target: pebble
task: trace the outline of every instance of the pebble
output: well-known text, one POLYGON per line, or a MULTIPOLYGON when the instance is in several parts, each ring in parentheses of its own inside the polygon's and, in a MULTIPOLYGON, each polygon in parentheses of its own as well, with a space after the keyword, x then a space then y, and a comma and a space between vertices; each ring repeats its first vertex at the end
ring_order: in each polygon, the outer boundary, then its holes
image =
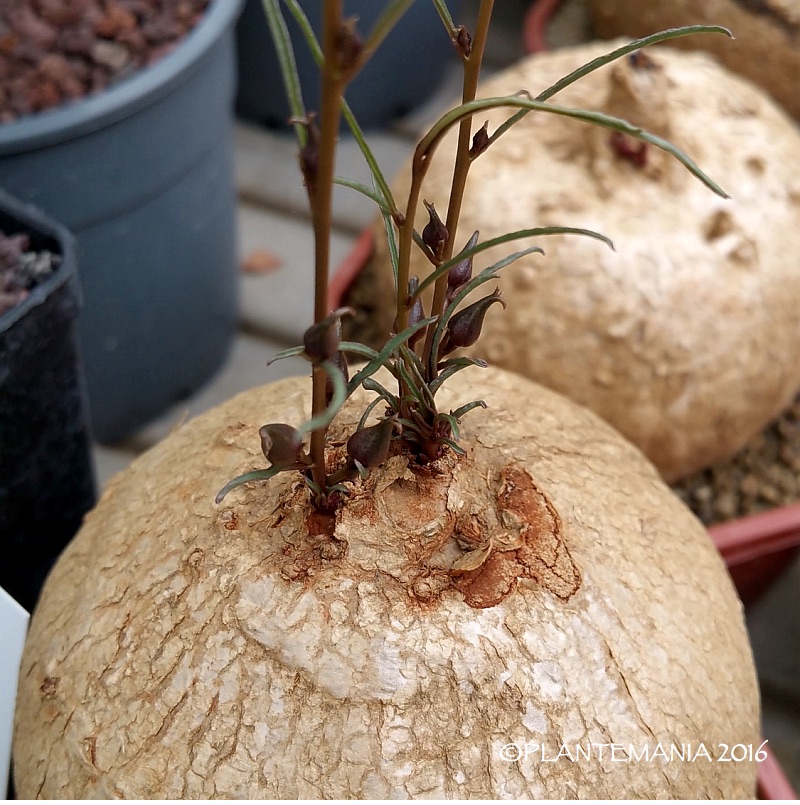
POLYGON ((673 485, 673 489, 706 525, 717 523, 800 501, 800 393, 794 402, 774 421, 729 460, 720 462, 673 485))

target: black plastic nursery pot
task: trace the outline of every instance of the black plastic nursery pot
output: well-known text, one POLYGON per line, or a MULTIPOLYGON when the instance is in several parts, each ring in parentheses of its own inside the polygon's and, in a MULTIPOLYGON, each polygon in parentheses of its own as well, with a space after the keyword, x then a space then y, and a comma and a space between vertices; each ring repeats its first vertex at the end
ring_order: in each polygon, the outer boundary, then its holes
POLYGON ((0 228, 5 234, 28 233, 33 251, 47 250, 60 255, 62 260, 54 272, 33 288, 26 299, 0 316, 0 544, 4 555, 0 566, 0 585, 28 610, 32 610, 47 572, 79 527, 85 513, 95 504, 95 491, 83 376, 75 327, 80 305, 75 245, 68 230, 0 190, 0 228))
MULTIPOLYGON (((346 91, 346 97, 359 124, 365 128, 376 128, 387 124, 420 104, 436 90, 448 61, 454 58, 454 52, 433 4, 429 2, 414 2, 346 91)), ((281 78, 277 56, 268 29, 261 0, 247 0, 236 30, 239 80, 236 103, 237 114, 251 122, 276 127, 285 126, 290 114, 281 78)), ((318 108, 319 72, 298 26, 290 13, 284 13, 293 45, 305 103, 309 109, 318 108)), ((346 0, 344 14, 358 18, 358 31, 363 34, 370 30, 388 4, 388 0, 346 0)), ((301 0, 301 6, 318 36, 321 29, 322 0, 301 0)), ((456 19, 460 4, 451 2, 449 6, 456 19)))
POLYGON ((233 160, 233 104, 235 88, 234 25, 243 0, 214 0, 200 23, 164 59, 97 95, 0 126, 0 186, 22 199, 33 203, 66 225, 77 237, 85 304, 79 327, 95 437, 104 442, 120 439, 199 387, 223 363, 233 338, 237 317, 237 276, 235 242, 235 198, 233 160))

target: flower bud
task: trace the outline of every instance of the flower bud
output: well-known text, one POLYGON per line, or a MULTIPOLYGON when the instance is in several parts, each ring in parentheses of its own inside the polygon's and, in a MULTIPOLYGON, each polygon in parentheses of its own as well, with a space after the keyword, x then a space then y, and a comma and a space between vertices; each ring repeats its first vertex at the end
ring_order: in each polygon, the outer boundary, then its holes
MULTIPOLYGON (((469 257, 452 267, 448 273, 447 281, 448 285, 448 296, 455 296, 454 292, 458 290, 472 278, 473 258, 469 257)), ((472 235, 462 251, 473 248, 477 245, 479 237, 479 232, 477 229, 472 235)))
POLYGON ((453 42, 460 54, 464 57, 469 57, 472 51, 472 36, 464 26, 459 26, 456 30, 453 42))
POLYGON ((471 159, 475 159, 487 150, 489 146, 488 121, 473 135, 472 144, 469 150, 469 155, 471 159))
POLYGON ((357 18, 351 18, 342 22, 336 35, 335 52, 335 62, 343 78, 349 80, 360 65, 364 44, 362 39, 356 30, 357 18))
POLYGON ((614 131, 611 135, 609 141, 610 146, 617 156, 629 162, 636 168, 641 169, 646 166, 648 157, 648 148, 646 142, 638 141, 628 137, 624 133, 614 131))
POLYGON ((314 324, 305 331, 303 339, 304 343, 305 355, 315 366, 326 360, 332 359, 337 354, 341 340, 341 319, 344 315, 354 313, 353 308, 340 308, 330 314, 323 320, 314 324))
POLYGON ((305 185, 310 195, 314 196, 319 166, 319 131, 314 119, 314 114, 310 113, 307 119, 301 120, 293 119, 289 122, 298 123, 305 128, 307 135, 306 143, 301 149, 298 155, 298 160, 305 185))
POLYGON ((446 339, 440 354, 446 354, 455 349, 474 345, 480 336, 486 313, 493 303, 500 302, 505 309, 506 303, 502 298, 498 288, 492 294, 470 305, 452 316, 449 323, 446 339))
POLYGON ((631 67, 635 70, 651 70, 658 69, 657 63, 653 60, 649 54, 642 50, 636 50, 629 54, 628 61, 631 67))
MULTIPOLYGON (((424 308, 421 298, 417 297, 414 301, 409 311, 407 326, 412 326, 420 322, 424 317, 424 308)), ((419 278, 416 276, 410 276, 408 284, 408 296, 406 301, 407 306, 419 287, 419 278)), ((409 347, 413 349, 414 345, 422 338, 425 332, 426 328, 422 328, 415 333, 409 338, 408 343, 409 347)), ((397 321, 393 327, 397 332, 397 321)))
POLYGON ((261 438, 261 449, 268 461, 274 466, 286 466, 300 462, 303 447, 301 434, 290 425, 278 423, 264 425, 258 430, 261 438))
MULTIPOLYGON (((330 360, 333 365, 337 367, 342 374, 346 383, 349 379, 349 371, 347 362, 344 353, 339 350, 330 360)), ((329 405, 334 395, 334 391, 333 382, 329 376, 326 376, 326 406, 329 405)))
POLYGON ((436 261, 440 261, 449 235, 447 228, 441 220, 433 204, 423 200, 423 203, 429 214, 429 221, 424 228, 422 234, 422 240, 432 253, 436 261))
POLYGON ((347 443, 346 448, 349 457, 368 470, 379 466, 387 460, 392 436, 396 425, 395 419, 388 416, 375 425, 363 428, 352 434, 347 443))

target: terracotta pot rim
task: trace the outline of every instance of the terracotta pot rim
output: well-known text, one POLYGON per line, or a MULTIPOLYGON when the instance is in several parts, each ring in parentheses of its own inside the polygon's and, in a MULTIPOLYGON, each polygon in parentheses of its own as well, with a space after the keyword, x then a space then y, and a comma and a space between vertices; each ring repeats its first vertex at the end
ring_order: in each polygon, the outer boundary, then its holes
POLYGON ((777 507, 771 510, 735 519, 709 527, 709 533, 729 567, 740 565, 754 559, 800 546, 800 503, 796 503, 777 507))
POLYGON ((798 797, 778 761, 768 747, 764 747, 767 751, 766 758, 757 765, 757 794, 760 800, 796 800, 798 797))
POLYGON ((523 23, 523 43, 526 53, 533 54, 544 52, 550 49, 546 37, 546 29, 553 15, 560 5, 561 0, 535 0, 526 14, 523 23))
POLYGON ((342 306, 344 298, 351 285, 371 256, 373 251, 373 237, 372 230, 368 227, 362 231, 350 250, 338 265, 331 277, 328 288, 328 309, 332 311, 342 306))

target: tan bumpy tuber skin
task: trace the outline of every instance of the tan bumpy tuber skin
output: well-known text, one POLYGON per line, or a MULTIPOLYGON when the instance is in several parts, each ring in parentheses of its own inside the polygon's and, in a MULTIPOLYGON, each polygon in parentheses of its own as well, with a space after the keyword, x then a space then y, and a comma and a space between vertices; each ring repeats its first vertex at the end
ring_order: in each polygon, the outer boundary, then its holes
MULTIPOLYGON (((476 228, 484 240, 518 229, 555 225, 591 228, 613 239, 617 252, 583 236, 539 237, 547 256, 531 255, 504 269, 498 282, 509 304, 503 315, 489 315, 480 340, 471 353, 551 387, 596 411, 642 449, 670 482, 731 455, 790 403, 800 384, 800 138, 795 126, 762 92, 716 65, 709 57, 658 47, 595 72, 552 98, 554 104, 600 110, 629 120, 677 144, 733 197, 720 199, 664 151, 612 137, 608 131, 551 115, 532 113, 476 160, 471 169, 457 240, 460 249, 476 228)), ((603 42, 531 57, 481 85, 481 97, 512 94, 525 87, 534 95, 568 72, 619 44, 603 42)), ((455 140, 452 136, 436 152, 423 188, 423 198, 446 210, 455 140)), ((381 223, 376 228, 376 258, 384 285, 392 282, 381 223)), ((476 270, 530 242, 517 242, 476 257, 476 270)), ((397 199, 406 197, 409 170, 403 169, 394 184, 397 199)), ((477 126, 490 119, 490 133, 508 114, 501 111, 475 119, 477 126)), ((425 276, 430 266, 416 251, 410 273, 425 276)), ((416 225, 425 226, 424 209, 416 225)))
MULTIPOLYGON (((397 454, 356 489, 334 520, 311 512, 295 473, 238 488, 218 506, 213 495, 234 475, 263 465, 256 429, 269 421, 299 424, 308 416, 308 380, 294 378, 247 393, 186 424, 116 477, 50 576, 34 616, 22 665, 15 731, 14 771, 19 796, 161 798, 655 798, 751 798, 755 792, 755 762, 725 762, 725 746, 743 744, 750 757, 760 744, 757 684, 740 605, 721 560, 701 525, 671 493, 641 453, 590 412, 550 391, 501 370, 468 369, 440 391, 443 410, 463 404, 482 389, 490 410, 471 412, 463 423, 466 456, 415 468, 397 454)), ((343 443, 363 409, 365 393, 359 391, 333 424, 333 443, 343 443)))

